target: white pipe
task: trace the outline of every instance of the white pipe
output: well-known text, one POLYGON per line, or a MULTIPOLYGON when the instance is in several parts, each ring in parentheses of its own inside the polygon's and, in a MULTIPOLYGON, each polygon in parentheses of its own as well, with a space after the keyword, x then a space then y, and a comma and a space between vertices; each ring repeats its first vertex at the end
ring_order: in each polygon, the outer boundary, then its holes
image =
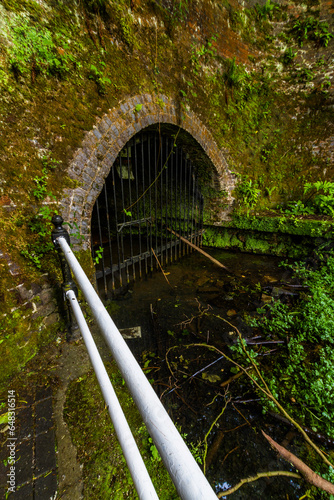
POLYGON ((77 282, 87 301, 118 366, 148 430, 175 485, 176 489, 182 500, 217 500, 217 497, 194 458, 190 452, 159 399, 104 306, 63 236, 56 240, 64 253, 66 259, 72 270, 77 282))
POLYGON ((93 367, 96 375, 105 401, 120 444, 131 474, 136 489, 140 500, 159 500, 133 436, 110 380, 102 360, 73 290, 66 291, 66 296, 71 306, 84 341, 93 367))

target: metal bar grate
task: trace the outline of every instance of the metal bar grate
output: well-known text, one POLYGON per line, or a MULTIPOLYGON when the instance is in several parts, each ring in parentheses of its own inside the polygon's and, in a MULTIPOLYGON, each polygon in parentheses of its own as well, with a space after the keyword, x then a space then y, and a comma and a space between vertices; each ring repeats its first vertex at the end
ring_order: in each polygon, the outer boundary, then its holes
POLYGON ((123 148, 116 159, 94 208, 92 222, 93 257, 96 263, 96 277, 99 289, 110 296, 122 290, 129 282, 147 275, 159 267, 153 255, 153 251, 163 267, 186 255, 193 250, 166 228, 172 229, 179 235, 198 245, 201 240, 200 235, 202 224, 203 201, 199 188, 196 173, 196 169, 181 146, 175 144, 175 137, 155 131, 145 131, 134 136, 123 148), (101 246, 104 251, 98 253, 101 246))

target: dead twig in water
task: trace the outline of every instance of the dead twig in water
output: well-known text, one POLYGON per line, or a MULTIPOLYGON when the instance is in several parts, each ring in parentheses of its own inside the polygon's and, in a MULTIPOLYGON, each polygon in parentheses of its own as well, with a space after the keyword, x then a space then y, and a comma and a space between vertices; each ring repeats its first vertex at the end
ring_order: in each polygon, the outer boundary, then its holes
POLYGON ((236 408, 232 402, 233 409, 234 408, 240 415, 251 428, 251 424, 250 423, 247 419, 241 412, 241 411, 236 408))
MULTIPOLYGON (((230 454, 237 450, 239 447, 239 445, 238 445, 227 453, 221 463, 221 467, 222 466, 230 454)), ((243 425, 245 425, 244 423, 243 425)))
POLYGON ((184 329, 185 327, 189 325, 196 319, 198 320, 208 313, 208 311, 212 310, 212 308, 208 303, 206 309, 201 309, 202 306, 197 297, 195 299, 198 305, 198 308, 199 314, 192 316, 189 318, 185 315, 187 319, 176 324, 173 326, 179 326, 184 329))

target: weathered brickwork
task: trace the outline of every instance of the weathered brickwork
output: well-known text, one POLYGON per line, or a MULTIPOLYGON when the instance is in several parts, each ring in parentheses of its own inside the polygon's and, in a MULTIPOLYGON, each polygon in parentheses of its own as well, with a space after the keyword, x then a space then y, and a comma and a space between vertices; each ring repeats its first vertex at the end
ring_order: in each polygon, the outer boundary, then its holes
POLYGON ((81 242, 76 241, 76 249, 90 249, 90 224, 93 207, 96 200, 103 187, 106 178, 119 152, 124 146, 136 133, 150 125, 161 123, 171 124, 179 126, 193 136, 211 160, 216 170, 217 183, 217 189, 223 189, 228 192, 230 202, 232 202, 231 193, 235 184, 235 176, 229 171, 227 163, 209 131, 192 111, 181 109, 179 103, 164 96, 155 97, 148 94, 134 96, 121 103, 117 108, 104 115, 92 130, 87 133, 80 148, 76 152, 69 168, 69 176, 80 183, 78 188, 65 190, 61 205, 63 218, 67 221, 76 221, 81 234, 84 238, 81 242), (141 109, 136 111, 136 105, 141 105, 141 109))

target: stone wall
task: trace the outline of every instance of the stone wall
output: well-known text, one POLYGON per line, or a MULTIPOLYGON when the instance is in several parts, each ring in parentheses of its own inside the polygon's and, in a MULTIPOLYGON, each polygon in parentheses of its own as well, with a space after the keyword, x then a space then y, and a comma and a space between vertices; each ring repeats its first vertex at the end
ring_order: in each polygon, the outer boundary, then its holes
MULTIPOLYGON (((92 208, 117 154, 132 136, 149 125, 163 123, 179 126, 193 137, 214 166, 216 181, 214 189, 225 193, 212 210, 215 214, 211 224, 219 225, 226 216, 226 202, 230 205, 239 192, 233 190, 237 181, 247 180, 259 193, 259 202, 253 214, 302 198, 304 181, 333 180, 334 134, 333 39, 325 46, 307 39, 301 47, 291 33, 293 24, 310 16, 329 22, 329 31, 333 33, 333 4, 327 0, 273 1, 280 7, 273 16, 259 14, 258 8, 266 6, 266 0, 190 0, 184 3, 165 0, 108 1, 54 2, 50 0, 23 2, 4 0, 0 4, 0 185, 0 297, 2 301, 0 356, 13 360, 10 370, 19 369, 41 345, 55 337, 53 322, 59 320, 52 292, 54 283, 61 280, 57 258, 49 246, 50 221, 53 210, 59 211, 68 222, 76 222, 84 240, 75 247, 90 270, 90 223, 92 208), (289 64, 283 64, 282 57, 288 48, 297 53, 289 64), (42 44, 48 39, 48 49, 42 44)), ((239 195, 239 209, 246 203, 239 195)))
MULTIPOLYGON (((103 187, 106 178, 119 152, 129 140, 136 133, 153 124, 164 123, 176 125, 185 130, 192 135, 203 149, 212 162, 216 171, 216 190, 225 190, 228 194, 228 202, 233 203, 232 192, 235 186, 236 177, 230 171, 223 153, 219 149, 210 132, 190 109, 181 109, 178 102, 163 96, 145 94, 126 99, 116 108, 103 115, 91 131, 86 134, 81 147, 77 150, 67 172, 71 178, 79 183, 80 187, 73 189, 67 189, 61 203, 61 212, 65 221, 75 221, 84 239, 80 241, 72 238, 76 250, 83 249, 90 249, 90 230, 91 216, 94 204, 103 187), (141 106, 140 110, 136 111, 136 106, 141 106)), ((220 218, 225 217, 222 212, 220 218)))

